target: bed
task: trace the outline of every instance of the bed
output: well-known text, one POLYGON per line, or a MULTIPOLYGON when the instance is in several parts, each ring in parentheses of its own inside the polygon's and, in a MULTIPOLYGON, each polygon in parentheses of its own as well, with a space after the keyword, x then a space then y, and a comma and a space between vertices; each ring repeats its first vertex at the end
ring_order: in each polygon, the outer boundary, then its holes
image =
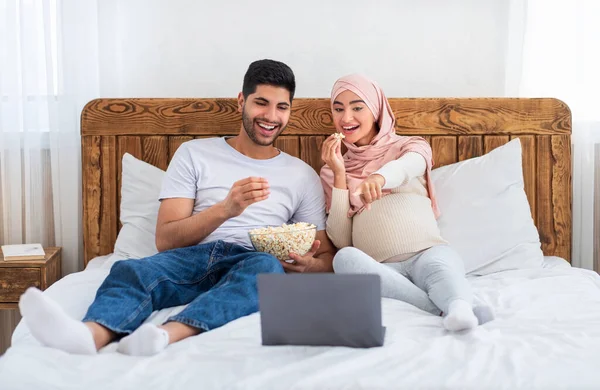
MULTIPOLYGON (((543 258, 537 266, 501 270, 468 277, 478 298, 492 305, 498 318, 470 332, 451 334, 443 330, 440 319, 399 301, 382 298, 383 322, 388 330, 383 348, 357 349, 322 347, 261 347, 259 313, 244 317, 213 331, 176 343, 159 355, 146 358, 116 354, 114 342, 94 356, 76 356, 39 346, 21 321, 13 335, 12 346, 0 360, 0 389, 64 389, 68 388, 103 389, 192 389, 275 389, 358 388, 371 389, 540 388, 599 388, 600 378, 596 373, 600 358, 600 277, 594 272, 570 267, 571 239, 571 169, 570 148, 571 116, 568 107, 557 99, 410 99, 394 98, 389 100, 395 113, 397 133, 424 136, 432 145, 436 167, 441 170, 488 155, 517 138, 523 155, 519 165, 528 215, 535 227, 543 258)), ((235 99, 98 99, 90 102, 82 112, 84 271, 66 276, 45 292, 61 304, 73 317, 81 318, 113 263, 130 258, 115 249, 123 232, 125 193, 125 156, 131 156, 163 171, 181 143, 197 138, 237 134, 240 122, 235 99)), ((327 99, 295 99, 291 122, 275 146, 302 159, 318 171, 321 165, 319 148, 325 137, 334 131, 327 99)), ((158 324, 182 306, 156 312, 147 320, 158 324)))

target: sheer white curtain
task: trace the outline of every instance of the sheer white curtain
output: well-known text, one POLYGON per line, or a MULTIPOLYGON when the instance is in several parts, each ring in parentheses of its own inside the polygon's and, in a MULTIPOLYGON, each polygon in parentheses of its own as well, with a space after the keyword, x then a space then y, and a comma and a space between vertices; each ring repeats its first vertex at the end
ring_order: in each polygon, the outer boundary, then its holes
POLYGON ((86 102, 98 96, 98 68, 97 5, 95 0, 0 0, 0 221, 0 243, 26 243, 39 242, 47 246, 63 246, 63 274, 74 272, 82 269, 81 254, 81 173, 79 120, 81 109, 86 102))
MULTIPOLYGON (((600 0, 513 0, 512 5, 508 58, 513 60, 507 67, 507 82, 512 82, 521 97, 556 97, 568 104, 572 111, 573 125, 572 143, 573 161, 573 242, 572 265, 592 269, 597 266, 600 241, 600 50, 600 0), (520 72, 514 72, 515 64, 520 68, 520 72)), ((509 85, 506 90, 509 95, 515 91, 509 85)))

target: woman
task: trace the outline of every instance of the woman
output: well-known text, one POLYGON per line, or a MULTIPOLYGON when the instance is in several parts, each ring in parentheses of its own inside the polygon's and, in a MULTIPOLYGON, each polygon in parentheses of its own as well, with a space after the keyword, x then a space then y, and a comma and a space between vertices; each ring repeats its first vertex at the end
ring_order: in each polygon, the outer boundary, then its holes
POLYGON ((340 249, 334 258, 333 266, 336 273, 375 273, 381 276, 383 296, 402 300, 436 315, 444 314, 443 324, 450 332, 469 329, 494 317, 491 308, 482 306, 473 310, 473 295, 460 257, 441 236, 436 220, 439 214, 430 177, 433 162, 431 148, 424 138, 397 136, 394 129, 395 118, 383 91, 372 81, 360 75, 350 75, 341 78, 334 84, 331 95, 331 107, 335 128, 345 139, 333 133, 322 145, 322 158, 325 163, 320 173, 327 199, 327 233, 334 244, 340 249), (341 141, 349 149, 345 155, 341 155, 341 141))

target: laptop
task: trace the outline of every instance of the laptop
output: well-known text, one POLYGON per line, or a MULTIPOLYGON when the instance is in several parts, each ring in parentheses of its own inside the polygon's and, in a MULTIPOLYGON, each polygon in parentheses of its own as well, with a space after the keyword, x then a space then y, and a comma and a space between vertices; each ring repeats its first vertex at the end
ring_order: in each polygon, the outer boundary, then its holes
POLYGON ((262 345, 343 346, 357 348, 365 348, 383 346, 385 329, 382 325, 380 276, 368 274, 353 274, 314 273, 316 274, 258 274, 259 307, 261 318, 262 345))

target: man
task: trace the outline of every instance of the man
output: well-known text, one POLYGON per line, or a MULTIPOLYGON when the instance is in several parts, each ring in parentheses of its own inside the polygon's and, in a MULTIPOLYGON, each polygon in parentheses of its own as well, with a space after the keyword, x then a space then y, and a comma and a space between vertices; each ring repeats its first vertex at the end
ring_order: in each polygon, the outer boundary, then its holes
POLYGON ((119 337, 126 336, 119 341, 118 351, 132 355, 151 355, 182 339, 213 329, 258 310, 256 275, 260 273, 305 272, 330 272, 335 250, 325 233, 325 200, 319 177, 312 168, 300 160, 278 150, 272 144, 288 124, 295 87, 294 73, 286 64, 270 60, 252 62, 245 74, 242 91, 238 96, 238 110, 243 114, 239 135, 228 138, 198 139, 181 144, 169 166, 162 187, 156 233, 156 243, 159 253, 146 259, 116 262, 98 292, 82 322, 72 319, 59 306, 36 289, 31 288, 24 293, 19 304, 21 312, 33 335, 44 345, 79 354, 95 354, 97 350, 119 337), (283 262, 271 255, 253 250, 248 235, 248 229, 269 225, 280 225, 287 222, 307 222, 317 225, 317 235, 314 245, 306 255, 290 254, 295 263, 283 262), (143 323, 154 310, 188 304, 186 308, 159 326, 143 323))

